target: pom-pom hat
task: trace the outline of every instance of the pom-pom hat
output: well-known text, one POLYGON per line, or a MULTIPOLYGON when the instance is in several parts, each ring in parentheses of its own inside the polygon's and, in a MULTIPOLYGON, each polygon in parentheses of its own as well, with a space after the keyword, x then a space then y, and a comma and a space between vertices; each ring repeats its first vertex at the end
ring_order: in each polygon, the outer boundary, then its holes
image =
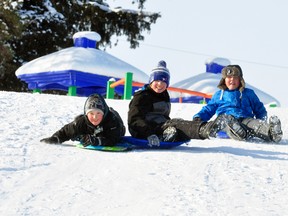
POLYGON ((150 76, 149 80, 149 84, 150 84, 154 81, 158 81, 159 80, 165 82, 167 84, 167 88, 169 86, 170 78, 170 73, 166 66, 166 62, 162 60, 158 63, 157 67, 152 70, 150 76))

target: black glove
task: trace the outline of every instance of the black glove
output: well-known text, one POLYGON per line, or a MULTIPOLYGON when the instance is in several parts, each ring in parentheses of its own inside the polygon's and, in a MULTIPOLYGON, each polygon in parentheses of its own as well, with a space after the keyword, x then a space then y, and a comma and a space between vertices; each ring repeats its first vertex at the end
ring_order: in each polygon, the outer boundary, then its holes
POLYGON ((95 145, 93 146, 101 145, 101 141, 98 137, 87 134, 88 135, 83 135, 80 141, 83 146, 85 147, 89 145, 95 145))
POLYGON ((39 141, 42 142, 49 144, 60 144, 61 143, 58 137, 56 136, 51 136, 53 137, 44 138, 39 141))
POLYGON ((192 119, 194 120, 192 121, 200 121, 198 122, 202 121, 200 117, 196 117, 192 119))
POLYGON ((80 143, 85 147, 89 145, 92 145, 91 140, 91 139, 90 135, 83 135, 80 140, 80 143))

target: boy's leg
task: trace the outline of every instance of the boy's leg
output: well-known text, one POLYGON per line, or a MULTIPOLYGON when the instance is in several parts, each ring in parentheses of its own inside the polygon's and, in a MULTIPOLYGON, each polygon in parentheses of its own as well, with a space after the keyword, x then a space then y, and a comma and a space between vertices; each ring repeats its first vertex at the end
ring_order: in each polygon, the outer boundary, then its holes
POLYGON ((269 125, 266 121, 258 119, 250 118, 244 118, 241 123, 249 130, 251 138, 256 137, 264 140, 269 142, 271 139, 269 133, 269 125))
POLYGON ((226 127, 225 115, 219 115, 215 120, 207 122, 201 125, 200 130, 200 136, 204 139, 209 138, 207 139, 214 137, 212 138, 216 138, 217 137, 217 133, 222 130, 226 127))
POLYGON ((199 135, 199 129, 203 122, 199 121, 191 121, 180 119, 172 119, 165 122, 165 123, 162 127, 162 128, 165 132, 166 128, 173 127, 177 129, 177 136, 176 141, 179 141, 193 139, 201 139, 201 137, 199 135))
POLYGON ((257 119, 249 118, 243 120, 242 123, 243 124, 248 128, 250 129, 251 133, 252 136, 260 138, 266 141, 270 142, 272 141, 277 143, 281 141, 283 134, 283 133, 281 129, 281 123, 278 117, 276 116, 271 116, 269 119, 269 123, 268 123, 265 121, 257 119))
MULTIPOLYGON (((197 120, 191 121, 180 119, 172 119, 166 122, 162 127, 163 131, 169 127, 175 127, 177 130, 177 140, 198 139, 208 139, 212 137, 216 137, 218 132, 222 130, 227 126, 227 119, 232 118, 232 117, 228 117, 227 115, 219 115, 215 120, 207 122, 199 121, 197 120)), ((233 117, 235 120, 239 125, 239 122, 233 117)), ((228 121, 230 123, 234 121, 228 121)), ((239 133, 240 133, 238 129, 237 131, 239 133)), ((231 125, 235 127, 233 124, 231 125)), ((246 137, 246 132, 245 135, 246 137)))
POLYGON ((233 116, 229 115, 223 115, 225 118, 225 122, 226 126, 225 130, 228 136, 233 139, 241 141, 245 140, 248 138, 249 130, 247 130, 243 124, 233 116))
POLYGON ((251 136, 257 137, 269 142, 273 141, 277 143, 281 141, 283 134, 282 130, 281 129, 281 123, 278 117, 276 116, 271 116, 269 119, 269 124, 265 121, 257 119, 249 118, 242 120, 242 124, 246 126, 251 132, 251 136))

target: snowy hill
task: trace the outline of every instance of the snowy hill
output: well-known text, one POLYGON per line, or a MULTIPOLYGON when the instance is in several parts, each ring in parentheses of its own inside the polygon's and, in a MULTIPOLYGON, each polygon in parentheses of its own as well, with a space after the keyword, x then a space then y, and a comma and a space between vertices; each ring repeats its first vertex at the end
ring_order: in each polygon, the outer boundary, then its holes
MULTIPOLYGON (((279 116, 282 121, 284 135, 283 139, 279 145, 243 142, 216 139, 212 140, 195 140, 171 150, 138 150, 126 153, 112 153, 91 151, 79 149, 66 145, 51 145, 40 143, 40 139, 51 135, 65 124, 73 120, 75 116, 83 112, 83 105, 86 98, 50 95, 6 92, 0 92, 0 129, 1 133, 0 182, 0 214, 5 216, 26 215, 64 215, 133 216, 137 215, 156 216, 175 216, 191 215, 195 216, 220 215, 282 216, 287 215, 288 191, 288 108, 267 108, 269 115, 275 114, 279 116)), ((181 117, 189 120, 202 106, 198 104, 179 104, 173 103, 171 117, 181 117)), ((127 121, 128 101, 118 100, 107 100, 108 104, 118 110, 125 122, 127 121)))

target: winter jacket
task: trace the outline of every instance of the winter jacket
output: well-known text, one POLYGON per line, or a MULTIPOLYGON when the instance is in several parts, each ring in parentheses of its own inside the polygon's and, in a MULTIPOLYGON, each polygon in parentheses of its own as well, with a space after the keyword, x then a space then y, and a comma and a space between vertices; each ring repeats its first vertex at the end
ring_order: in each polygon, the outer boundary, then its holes
POLYGON ((213 96, 206 106, 202 107, 202 109, 198 113, 193 116, 193 118, 199 117, 204 121, 208 121, 216 113, 217 116, 224 114, 231 115, 238 119, 250 118, 254 118, 263 120, 267 120, 267 112, 263 104, 253 90, 246 87, 241 93, 239 90, 218 90, 213 96))
POLYGON ((163 131, 161 127, 166 121, 170 119, 169 114, 170 116, 171 107, 170 98, 169 94, 167 90, 161 93, 157 93, 153 91, 149 85, 145 85, 142 90, 135 93, 129 105, 128 118, 128 128, 130 133, 133 137, 145 139, 149 136, 153 134, 162 135, 163 131))
POLYGON ((99 125, 95 126, 90 123, 86 115, 80 115, 76 117, 74 121, 68 124, 52 135, 58 137, 61 143, 70 139, 77 140, 81 138, 81 136, 89 134, 98 139, 93 139, 95 142, 92 144, 95 145, 112 146, 119 142, 120 138, 125 135, 125 127, 121 118, 118 113, 114 109, 110 107, 106 111, 102 121, 99 125))

